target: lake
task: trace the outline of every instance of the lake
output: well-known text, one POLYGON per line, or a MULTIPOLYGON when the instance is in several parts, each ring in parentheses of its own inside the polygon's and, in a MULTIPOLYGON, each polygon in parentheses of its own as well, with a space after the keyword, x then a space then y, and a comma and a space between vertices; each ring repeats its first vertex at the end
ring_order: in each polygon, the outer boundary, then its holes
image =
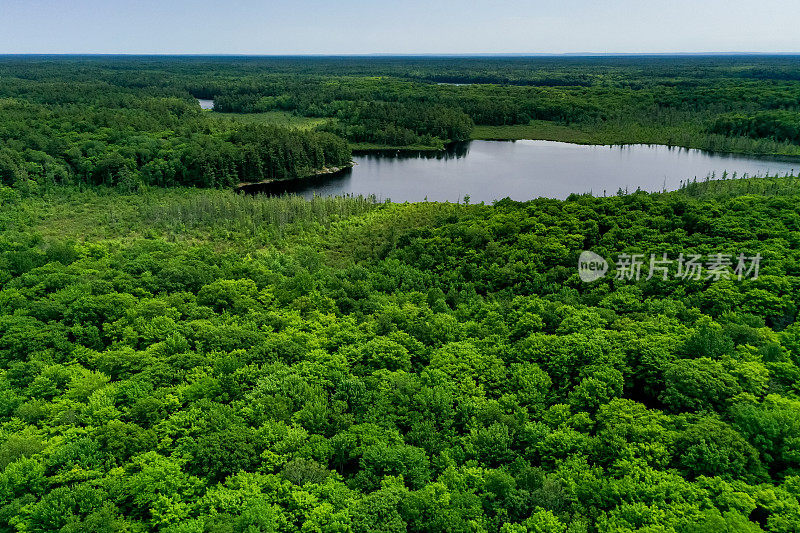
POLYGON ((214 108, 214 100, 212 99, 197 99, 201 109, 208 110, 213 110, 214 108))
POLYGON ((248 192, 262 192, 270 194, 294 193, 307 197, 315 195, 374 195, 381 200, 390 199, 395 202, 438 201, 459 201, 469 194, 471 202, 489 202, 507 197, 521 201, 538 197, 565 198, 572 193, 591 193, 597 196, 616 194, 618 190, 633 192, 638 188, 652 192, 677 189, 685 180, 702 180, 709 176, 722 177, 722 173, 753 176, 792 173, 800 168, 800 160, 765 159, 749 156, 711 153, 698 150, 652 145, 597 146, 547 141, 525 140, 521 141, 474 141, 451 146, 447 151, 436 153, 389 153, 354 156, 355 166, 338 174, 248 187, 248 192))

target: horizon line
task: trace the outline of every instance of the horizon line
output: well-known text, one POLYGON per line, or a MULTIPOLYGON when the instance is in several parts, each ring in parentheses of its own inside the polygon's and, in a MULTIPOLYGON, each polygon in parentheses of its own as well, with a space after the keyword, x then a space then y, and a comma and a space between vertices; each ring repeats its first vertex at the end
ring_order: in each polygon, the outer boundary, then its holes
POLYGON ((285 57, 333 58, 352 57, 364 58, 391 57, 402 58, 425 57, 458 57, 467 58, 490 57, 651 57, 694 57, 731 56, 800 56, 800 51, 761 52, 757 51, 704 51, 702 52, 542 52, 508 52, 436 53, 432 52, 418 53, 267 53, 185 53, 163 52, 0 52, 0 57, 51 57, 56 56, 71 57, 232 57, 280 58, 285 57))

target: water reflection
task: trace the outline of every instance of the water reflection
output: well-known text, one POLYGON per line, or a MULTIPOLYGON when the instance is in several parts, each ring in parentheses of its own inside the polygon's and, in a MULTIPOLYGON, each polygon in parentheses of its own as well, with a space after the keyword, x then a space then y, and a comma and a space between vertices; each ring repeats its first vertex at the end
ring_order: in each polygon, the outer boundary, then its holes
POLYGON ((538 197, 565 198, 573 193, 615 194, 619 191, 656 191, 677 189, 684 181, 696 179, 795 173, 795 169, 800 170, 800 159, 770 159, 739 155, 710 153, 697 150, 657 145, 596 146, 546 141, 523 141, 514 142, 476 141, 450 146, 447 151, 410 153, 393 151, 354 155, 355 166, 337 174, 247 187, 247 191, 273 195, 291 193, 310 197, 314 195, 375 195, 379 200, 390 199, 396 202, 411 201, 459 201, 468 195, 473 202, 490 202, 507 197, 517 200, 526 200, 538 197))
POLYGON ((284 180, 266 183, 247 185, 239 188, 240 191, 250 194, 265 194, 271 196, 277 196, 285 194, 300 194, 305 196, 324 195, 322 192, 313 192, 328 189, 338 190, 344 189, 353 172, 353 168, 347 168, 335 173, 322 175, 299 179, 284 180))
POLYGON ((362 158, 366 160, 377 159, 385 160, 394 158, 403 160, 414 159, 427 159, 444 160, 457 159, 466 157, 469 153, 471 142, 459 142, 448 145, 445 150, 437 150, 433 151, 427 150, 410 151, 388 150, 382 150, 354 151, 354 156, 362 158))

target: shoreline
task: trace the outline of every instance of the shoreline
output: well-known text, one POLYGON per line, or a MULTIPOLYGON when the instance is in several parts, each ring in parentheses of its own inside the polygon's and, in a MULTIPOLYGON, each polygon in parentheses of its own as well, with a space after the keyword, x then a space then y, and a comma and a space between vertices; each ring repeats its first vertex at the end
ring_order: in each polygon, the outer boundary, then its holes
MULTIPOLYGON (((618 140, 613 138, 604 138, 602 132, 592 132, 581 130, 558 124, 537 122, 527 125, 514 125, 498 126, 476 125, 471 135, 471 140, 507 142, 521 140, 537 140, 561 142, 580 145, 603 146, 623 146, 638 145, 661 146, 703 151, 708 153, 747 156, 763 158, 780 158, 793 161, 800 160, 800 146, 796 147, 794 153, 785 152, 754 150, 730 148, 716 148, 705 143, 689 141, 685 142, 655 141, 648 141, 643 139, 633 140, 618 140)), ((725 138, 733 141, 733 138, 725 138)))
POLYGON ((429 148, 425 149, 408 147, 402 148, 381 148, 353 150, 353 156, 379 156, 383 157, 408 156, 434 157, 452 150, 459 145, 468 145, 473 141, 496 142, 539 141, 562 143, 583 146, 618 147, 647 146, 651 147, 662 146, 672 149, 693 150, 709 154, 729 156, 749 157, 759 159, 800 163, 800 150, 795 154, 791 154, 771 152, 747 151, 743 150, 735 151, 704 148, 694 144, 672 144, 661 142, 631 141, 617 142, 583 139, 567 139, 558 136, 544 135, 518 136, 485 136, 481 135, 472 137, 468 140, 447 143, 443 148, 429 148))
POLYGON ((548 124, 497 126, 476 125, 469 139, 462 141, 451 141, 440 147, 427 146, 384 146, 374 145, 366 146, 350 145, 354 156, 378 155, 383 156, 412 155, 433 155, 447 152, 459 144, 467 144, 473 141, 510 142, 526 140, 559 142, 587 146, 633 146, 637 145, 658 146, 700 151, 713 154, 736 156, 744 156, 767 159, 791 161, 800 161, 800 146, 793 152, 787 152, 730 148, 709 146, 707 143, 691 142, 648 141, 643 139, 629 139, 621 140, 610 138, 603 138, 601 133, 580 130, 557 124, 548 124))
POLYGON ((318 178, 328 176, 333 176, 347 171, 353 168, 357 163, 351 160, 349 164, 338 167, 324 167, 318 171, 305 175, 292 178, 262 180, 257 182, 241 182, 233 186, 234 190, 241 191, 250 187, 255 187, 285 182, 318 178))

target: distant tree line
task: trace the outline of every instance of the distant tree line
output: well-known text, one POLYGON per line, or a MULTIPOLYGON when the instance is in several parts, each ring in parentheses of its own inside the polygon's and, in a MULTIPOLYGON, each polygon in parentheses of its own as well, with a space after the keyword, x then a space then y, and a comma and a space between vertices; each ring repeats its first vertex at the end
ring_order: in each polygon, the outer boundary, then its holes
POLYGON ((141 184, 164 185, 227 186, 233 183, 297 177, 349 162, 349 146, 442 148, 448 142, 470 139, 474 126, 527 126, 539 121, 587 133, 593 143, 647 142, 738 152, 793 154, 800 150, 798 115, 800 99, 800 69, 791 58, 750 57, 665 59, 653 58, 468 58, 456 60, 413 58, 339 59, 242 58, 10 58, 0 58, 0 183, 46 184, 77 183, 134 186, 141 184), (328 121, 311 132, 253 128, 238 121, 216 120, 222 113, 256 114, 276 111, 328 121), (201 112, 194 98, 214 98, 215 114, 201 112))

